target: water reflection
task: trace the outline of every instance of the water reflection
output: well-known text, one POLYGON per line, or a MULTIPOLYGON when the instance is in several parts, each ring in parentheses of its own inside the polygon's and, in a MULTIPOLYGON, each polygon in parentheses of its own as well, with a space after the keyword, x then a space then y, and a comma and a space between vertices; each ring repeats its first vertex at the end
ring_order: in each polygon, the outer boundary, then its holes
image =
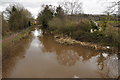
POLYGON ((101 52, 99 56, 98 57, 98 61, 97 59, 98 65, 100 70, 103 70, 104 66, 104 62, 106 59, 101 52))
POLYGON ((100 61, 102 69, 101 67, 101 70, 103 70, 98 72, 103 78, 110 77, 115 78, 113 77, 118 77, 118 63, 117 54, 112 54, 110 55, 106 58, 104 56, 104 59, 101 55, 101 61, 100 61), (102 59, 103 59, 103 60, 102 61, 102 59))
POLYGON ((0 41, 0 79, 2 79, 2 43, 0 41))
POLYGON ((79 60, 79 54, 78 56, 77 52, 75 52, 72 50, 65 51, 65 49, 62 53, 57 56, 58 62, 63 65, 67 66, 71 66, 76 64, 75 63, 79 60))
POLYGON ((42 36, 42 31, 37 29, 36 27, 34 32, 33 30, 32 33, 35 37, 42 36))
POLYGON ((32 32, 32 39, 30 38, 24 41, 24 40, 15 48, 10 48, 10 51, 8 52, 15 54, 9 57, 5 62, 3 67, 4 67, 3 75, 5 75, 5 77, 12 78, 64 78, 79 78, 77 77, 84 78, 113 78, 117 76, 118 74, 118 67, 117 62, 118 58, 117 58, 116 54, 110 54, 103 52, 98 52, 91 49, 86 48, 78 46, 64 45, 63 45, 56 43, 52 37, 47 35, 42 36, 42 31, 37 29, 34 29, 36 30, 32 32))
MULTIPOLYGON (((76 66, 79 67, 83 68, 81 66, 82 65, 85 67, 87 66, 87 69, 91 69, 91 71, 93 67, 94 68, 93 72, 95 73, 93 74, 100 74, 98 75, 104 78, 113 78, 118 76, 118 64, 116 64, 118 60, 117 56, 113 56, 117 54, 111 54, 103 52, 99 52, 85 48, 77 46, 62 45, 55 42, 54 41, 50 36, 42 36, 44 37, 40 38, 40 40, 44 47, 43 49, 44 53, 48 52, 51 53, 55 52, 55 53, 57 56, 57 60, 59 64, 66 66, 75 66, 79 64, 80 66, 76 66), (110 64, 114 64, 114 68, 112 65, 110 64), (112 57, 114 58, 111 58, 112 57)), ((86 71, 84 72, 88 72, 90 71, 86 71)), ((82 75, 81 71, 80 72, 82 75)), ((94 76, 95 78, 95 75, 94 76)))
POLYGON ((95 56, 99 55, 99 52, 96 52, 96 51, 85 48, 78 46, 63 45, 57 43, 49 36, 42 36, 44 37, 40 38, 42 45, 43 43, 44 49, 43 47, 44 54, 46 52, 50 52, 51 53, 55 52, 57 55, 58 63, 59 61, 61 65, 62 62, 64 66, 65 65, 68 64, 68 61, 69 63, 70 64, 73 65, 79 60, 80 56, 83 62, 87 61, 93 57, 97 57, 95 56), (69 61, 70 60, 70 63, 69 61), (72 60, 74 61, 71 61, 72 60))
POLYGON ((23 59, 25 56, 24 55, 26 50, 29 46, 32 39, 29 37, 29 38, 22 40, 20 43, 13 45, 13 47, 10 45, 5 48, 3 48, 3 52, 2 55, 3 53, 2 57, 6 56, 6 54, 8 54, 7 57, 3 58, 2 63, 2 76, 3 78, 9 76, 7 75, 11 74, 11 71, 13 71, 16 64, 19 59, 23 59))

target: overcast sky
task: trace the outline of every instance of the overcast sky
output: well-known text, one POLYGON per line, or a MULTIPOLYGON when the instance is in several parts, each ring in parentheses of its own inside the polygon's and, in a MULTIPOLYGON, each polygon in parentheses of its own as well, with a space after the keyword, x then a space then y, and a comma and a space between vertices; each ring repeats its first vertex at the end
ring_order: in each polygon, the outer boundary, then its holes
MULTIPOLYGON (((31 12, 34 17, 37 17, 38 12, 41 10, 41 5, 44 4, 51 4, 55 6, 56 6, 61 2, 65 0, 0 0, 0 11, 4 11, 6 7, 10 4, 15 3, 20 3, 21 4, 31 12)), ((110 5, 111 1, 112 2, 117 0, 80 0, 78 1, 82 2, 83 6, 82 5, 84 13, 89 14, 101 14, 105 11, 106 7, 110 5)))

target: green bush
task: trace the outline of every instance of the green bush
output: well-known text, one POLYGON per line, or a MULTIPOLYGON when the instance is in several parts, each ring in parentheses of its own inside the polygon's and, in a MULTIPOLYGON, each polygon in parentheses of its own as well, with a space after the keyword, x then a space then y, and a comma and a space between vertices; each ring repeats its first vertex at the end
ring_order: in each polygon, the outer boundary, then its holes
POLYGON ((95 26, 92 22, 92 26, 90 20, 86 19, 82 19, 78 20, 71 18, 67 17, 63 18, 54 17, 50 22, 49 20, 49 31, 53 32, 53 34, 58 34, 66 36, 66 35, 74 39, 81 41, 88 42, 97 43, 103 45, 110 46, 114 46, 119 47, 120 43, 120 29, 115 27, 113 27, 107 24, 107 26, 102 31, 98 30, 91 33, 90 30, 94 28, 94 29, 98 29, 98 26, 95 26))
POLYGON ((50 21, 49 22, 49 30, 54 32, 58 34, 64 34, 70 36, 76 31, 76 32, 80 30, 82 31, 89 32, 90 31, 89 24, 89 20, 85 19, 78 20, 80 21, 71 18, 65 17, 67 18, 61 18, 63 19, 56 17, 54 18, 50 21))
MULTIPOLYGON (((6 13, 6 15, 8 19, 7 21, 8 25, 8 29, 13 32, 17 32, 25 29, 29 27, 30 26, 29 23, 32 18, 32 16, 30 12, 21 5, 17 4, 12 4, 8 6, 5 11, 6 13)), ((4 32, 9 31, 7 29, 3 28, 3 30, 4 32)), ((3 27, 5 27, 4 24, 3 27)))
POLYGON ((110 26, 106 27, 105 31, 103 33, 108 39, 109 37, 108 41, 105 42, 108 42, 113 45, 117 46, 120 45, 120 29, 116 27, 115 27, 108 25, 110 26))
POLYGON ((39 24, 42 24, 42 27, 41 28, 45 30, 46 29, 48 28, 48 23, 53 17, 53 13, 54 13, 52 9, 51 9, 49 5, 46 5, 44 9, 38 14, 38 18, 37 19, 39 24))
POLYGON ((58 34, 62 34, 69 35, 70 36, 73 32, 74 31, 75 31, 77 23, 76 25, 76 22, 70 19, 66 18, 63 19, 55 17, 56 18, 54 18, 50 21, 49 22, 49 29, 54 32, 58 34))

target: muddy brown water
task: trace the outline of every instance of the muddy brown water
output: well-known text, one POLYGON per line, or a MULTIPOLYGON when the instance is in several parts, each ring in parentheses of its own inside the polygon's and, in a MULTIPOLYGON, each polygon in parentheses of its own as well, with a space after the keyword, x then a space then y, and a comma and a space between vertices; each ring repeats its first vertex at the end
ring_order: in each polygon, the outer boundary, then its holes
POLYGON ((13 47, 9 48, 9 50, 7 51, 10 55, 8 58, 3 61, 3 77, 6 78, 114 78, 118 76, 118 59, 117 54, 110 54, 106 52, 99 52, 86 48, 78 46, 64 45, 59 44, 55 42, 51 36, 43 36, 41 30, 35 29, 36 30, 31 32, 31 36, 27 38, 22 40, 13 47))

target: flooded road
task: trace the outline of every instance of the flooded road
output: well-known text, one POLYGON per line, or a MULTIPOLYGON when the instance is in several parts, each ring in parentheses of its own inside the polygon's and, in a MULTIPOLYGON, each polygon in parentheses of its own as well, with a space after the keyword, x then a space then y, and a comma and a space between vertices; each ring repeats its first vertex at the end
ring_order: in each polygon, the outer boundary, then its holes
POLYGON ((64 45, 59 44, 55 42, 51 36, 43 36, 41 30, 35 29, 36 30, 31 32, 31 36, 28 38, 20 41, 20 43, 16 44, 16 46, 11 48, 8 52, 12 55, 9 58, 4 61, 3 62, 3 77, 12 78, 78 78, 76 77, 83 78, 114 78, 118 76, 118 61, 117 54, 110 54, 103 52, 99 52, 86 48, 78 46, 64 45))

